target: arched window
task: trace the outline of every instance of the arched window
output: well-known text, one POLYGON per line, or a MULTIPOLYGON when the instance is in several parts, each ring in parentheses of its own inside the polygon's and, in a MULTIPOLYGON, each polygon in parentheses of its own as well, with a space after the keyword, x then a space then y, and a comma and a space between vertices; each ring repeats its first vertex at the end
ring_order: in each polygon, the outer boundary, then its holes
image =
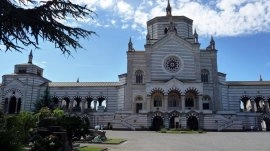
POLYGON ((153 100, 154 104, 154 107, 161 107, 162 105, 162 99, 160 95, 155 95, 154 98, 154 102, 153 100))
POLYGON ((168 95, 168 107, 178 107, 180 103, 180 94, 178 92, 174 91, 172 93, 171 91, 168 95))
POLYGON ((87 103, 86 104, 88 109, 94 108, 94 105, 92 108, 91 104, 93 100, 94 99, 90 97, 86 99, 87 103))
POLYGON ((164 30, 164 34, 167 34, 168 30, 167 26, 164 30))
POLYGON ((251 111, 252 109, 251 101, 249 97, 248 96, 244 96, 241 98, 240 107, 240 111, 251 111))
POLYGON ((135 100, 136 102, 136 113, 139 113, 140 109, 141 111, 143 107, 143 103, 142 105, 143 100, 142 96, 137 96, 135 100))
POLYGON ((209 82, 209 71, 206 69, 202 69, 201 72, 201 81, 204 82, 209 82))
POLYGON ((203 106, 203 110, 207 110, 211 109, 211 105, 210 107, 211 102, 211 98, 209 96, 205 96, 202 98, 203 106))
POLYGON ((16 99, 18 99, 14 96, 13 95, 10 99, 9 106, 9 114, 14 114, 16 111, 16 99))
POLYGON ((185 107, 189 109, 194 108, 197 106, 198 106, 197 102, 198 104, 197 99, 198 99, 197 94, 195 91, 191 90, 190 90, 186 92, 185 97, 185 107))
POLYGON ((62 106, 63 109, 68 109, 69 108, 70 100, 69 98, 65 97, 64 99, 63 97, 62 106))
POLYGON ((255 100, 256 112, 263 112, 265 109, 264 98, 260 96, 256 97, 255 100))
POLYGON ((136 79, 136 83, 143 83, 143 71, 141 70, 137 70, 135 73, 136 79))

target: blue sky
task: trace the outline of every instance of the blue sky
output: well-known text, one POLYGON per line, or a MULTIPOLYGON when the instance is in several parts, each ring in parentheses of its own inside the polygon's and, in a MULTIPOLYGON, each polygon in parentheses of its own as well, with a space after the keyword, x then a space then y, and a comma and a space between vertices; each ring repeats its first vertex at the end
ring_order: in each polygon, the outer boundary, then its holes
MULTIPOLYGON (((42 43, 39 50, 33 50, 34 59, 33 63, 44 68, 44 77, 55 82, 75 82, 79 76, 80 82, 105 81, 118 81, 118 75, 126 72, 126 54, 129 37, 133 38, 132 39, 135 50, 144 50, 146 27, 146 21, 154 17, 165 15, 165 10, 168 0, 78 0, 72 0, 77 3, 82 4, 87 4, 90 9, 94 10, 97 14, 93 20, 87 18, 76 21, 69 18, 61 22, 74 26, 78 26, 86 29, 95 31, 99 36, 94 35, 85 40, 79 40, 84 48, 73 52, 71 57, 63 54, 51 44, 46 42, 42 43)), ((270 53, 269 49, 270 39, 270 0, 228 0, 217 0, 213 1, 193 0, 170 0, 172 8, 172 15, 183 15, 192 19, 194 28, 197 30, 202 50, 208 46, 211 35, 213 35, 216 42, 216 47, 218 50, 218 67, 219 71, 227 74, 227 80, 238 81, 258 81, 261 74, 264 80, 270 80, 270 53)), ((31 48, 27 48, 23 53, 15 52, 8 52, 0 51, 0 76, 14 72, 14 65, 27 62, 29 53, 31 48)))

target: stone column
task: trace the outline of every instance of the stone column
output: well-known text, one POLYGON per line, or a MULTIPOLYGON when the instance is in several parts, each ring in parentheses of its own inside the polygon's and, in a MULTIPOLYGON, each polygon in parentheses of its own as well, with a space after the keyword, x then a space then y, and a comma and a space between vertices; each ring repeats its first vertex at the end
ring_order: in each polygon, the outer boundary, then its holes
POLYGON ((146 99, 147 103, 147 112, 151 111, 151 96, 148 96, 146 97, 147 101, 146 99))
POLYGON ((164 110, 165 112, 168 111, 168 95, 164 95, 164 110))
POLYGON ((199 111, 202 112, 203 110, 203 104, 202 99, 202 95, 200 95, 199 98, 199 111))
POLYGON ((186 111, 185 110, 185 95, 181 95, 181 100, 182 112, 186 111))
POLYGON ((267 99, 264 103, 265 105, 266 112, 269 113, 269 103, 267 99))
POLYGON ((71 112, 74 104, 74 99, 72 100, 70 100, 69 109, 71 112))
POLYGON ((93 100, 94 102, 94 111, 97 111, 96 106, 97 108, 97 100, 93 100))
POLYGON ((251 100, 252 110, 254 112, 256 112, 256 104, 254 100, 251 100))
POLYGON ((81 112, 83 113, 85 110, 85 105, 86 101, 87 100, 83 99, 81 101, 81 112))

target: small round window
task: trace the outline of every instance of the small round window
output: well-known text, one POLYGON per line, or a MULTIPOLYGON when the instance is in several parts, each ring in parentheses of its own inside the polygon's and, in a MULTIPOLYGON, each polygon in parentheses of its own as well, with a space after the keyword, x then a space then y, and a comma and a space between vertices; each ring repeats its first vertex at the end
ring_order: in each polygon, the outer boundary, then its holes
POLYGON ((168 72, 175 73, 179 71, 181 67, 181 63, 180 59, 176 56, 171 56, 167 57, 164 61, 164 67, 168 72))

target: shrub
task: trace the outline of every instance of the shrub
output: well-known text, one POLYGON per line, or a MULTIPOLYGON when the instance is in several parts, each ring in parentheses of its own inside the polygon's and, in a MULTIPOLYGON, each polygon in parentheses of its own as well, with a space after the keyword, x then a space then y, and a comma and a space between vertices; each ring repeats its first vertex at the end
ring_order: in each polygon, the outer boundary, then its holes
POLYGON ((165 128, 163 128, 159 131, 162 133, 167 133, 167 129, 165 128))

